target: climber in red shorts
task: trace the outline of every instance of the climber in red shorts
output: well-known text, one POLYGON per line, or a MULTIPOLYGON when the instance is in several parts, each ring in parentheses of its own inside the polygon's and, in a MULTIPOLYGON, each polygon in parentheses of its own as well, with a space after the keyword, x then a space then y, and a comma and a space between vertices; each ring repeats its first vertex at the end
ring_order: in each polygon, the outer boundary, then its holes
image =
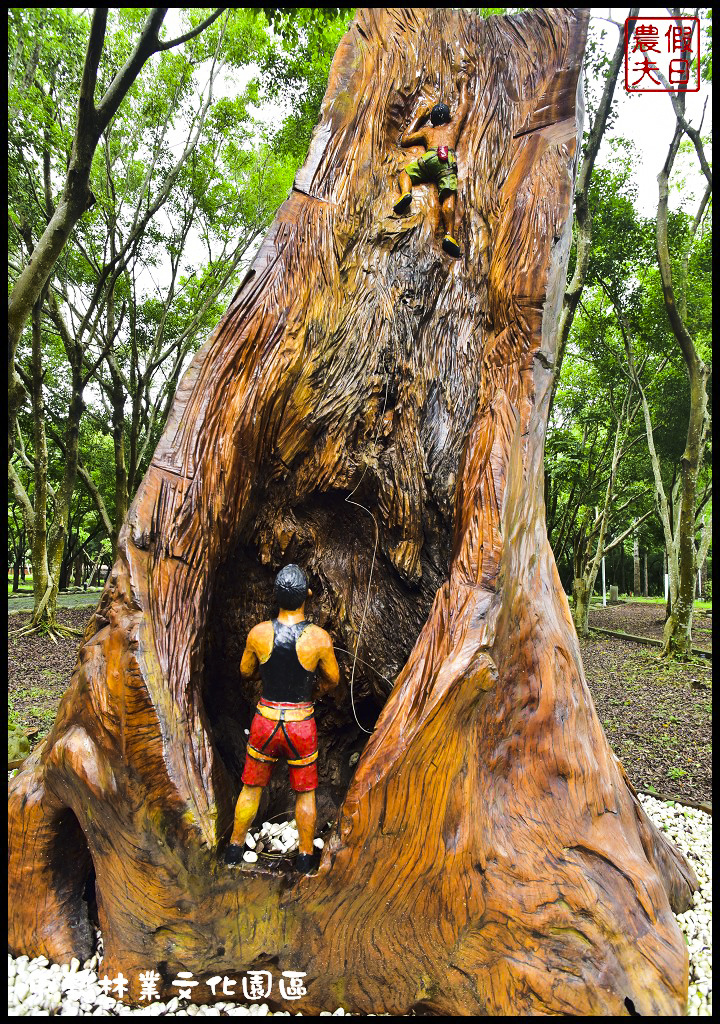
POLYGON ((316 819, 315 790, 318 784, 317 757, 317 733, 312 698, 335 687, 339 681, 339 669, 330 636, 326 631, 305 620, 305 600, 312 594, 305 574, 297 565, 288 565, 278 573, 275 583, 275 597, 279 607, 278 618, 260 623, 250 631, 240 666, 241 676, 249 679, 259 667, 263 686, 263 693, 251 726, 243 775, 243 788, 236 804, 233 834, 225 855, 226 863, 235 864, 241 862, 247 832, 257 813, 263 787, 269 782, 274 765, 281 758, 287 760, 291 785, 296 794, 296 819, 299 835, 299 852, 296 863, 298 871, 309 871, 313 864, 313 847, 316 819), (318 668, 323 678, 313 691, 318 668))

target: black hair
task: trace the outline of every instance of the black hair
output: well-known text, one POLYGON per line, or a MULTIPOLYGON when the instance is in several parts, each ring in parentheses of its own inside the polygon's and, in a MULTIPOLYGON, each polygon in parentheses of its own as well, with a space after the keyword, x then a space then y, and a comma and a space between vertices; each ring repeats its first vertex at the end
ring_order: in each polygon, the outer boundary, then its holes
POLYGON ((437 103, 432 109, 430 116, 433 125, 437 125, 450 122, 451 116, 449 107, 443 103, 437 103))
POLYGON ((308 595, 308 579, 303 570, 297 564, 289 564, 279 571, 276 577, 274 588, 274 596, 280 609, 294 611, 301 607, 308 595))

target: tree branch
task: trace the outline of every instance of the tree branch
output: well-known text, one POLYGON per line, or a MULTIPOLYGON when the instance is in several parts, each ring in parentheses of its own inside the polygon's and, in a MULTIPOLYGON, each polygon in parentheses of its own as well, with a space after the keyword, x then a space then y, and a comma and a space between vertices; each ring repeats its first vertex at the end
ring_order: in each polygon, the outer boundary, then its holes
POLYGON ((189 31, 183 35, 173 40, 159 43, 157 50, 162 51, 181 44, 195 37, 216 20, 228 8, 219 8, 197 27, 189 31))

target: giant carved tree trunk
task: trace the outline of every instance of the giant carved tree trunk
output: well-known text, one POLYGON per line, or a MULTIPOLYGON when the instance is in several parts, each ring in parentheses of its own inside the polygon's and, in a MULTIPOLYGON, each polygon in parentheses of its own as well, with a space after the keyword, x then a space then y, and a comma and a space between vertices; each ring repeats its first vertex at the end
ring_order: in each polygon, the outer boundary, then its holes
MULTIPOLYGON (((122 532, 117 562, 84 638, 76 671, 51 734, 12 785, 10 948, 57 959, 90 953, 91 934, 83 892, 93 871, 108 974, 122 969, 137 993, 137 974, 154 965, 165 987, 184 968, 200 979, 258 968, 306 971, 305 1014, 339 1005, 360 1013, 416 1009, 460 1015, 547 1013, 681 1013, 687 997, 687 953, 670 908, 686 907, 695 880, 691 869, 649 821, 606 741, 584 679, 577 640, 546 535, 542 494, 543 447, 556 327, 570 242, 572 190, 580 127, 578 89, 588 13, 557 9, 483 21, 462 10, 426 9, 362 11, 338 49, 309 157, 230 309, 183 379, 166 430, 122 532), (253 691, 238 679, 239 654, 250 624, 268 615, 273 574, 289 560, 310 570, 314 618, 359 659, 353 691, 359 719, 374 732, 366 746, 347 699, 320 702, 321 808, 337 821, 315 877, 229 869, 219 859, 237 794, 253 691), (397 143, 423 96, 455 98, 455 76, 462 63, 473 68, 474 104, 459 144, 458 237, 465 255, 455 262, 441 252, 437 188, 417 186, 410 216, 393 217, 394 175, 410 156, 397 143), (348 757, 363 750, 352 777, 348 757)), ((265 814, 285 806, 277 783, 265 814)))

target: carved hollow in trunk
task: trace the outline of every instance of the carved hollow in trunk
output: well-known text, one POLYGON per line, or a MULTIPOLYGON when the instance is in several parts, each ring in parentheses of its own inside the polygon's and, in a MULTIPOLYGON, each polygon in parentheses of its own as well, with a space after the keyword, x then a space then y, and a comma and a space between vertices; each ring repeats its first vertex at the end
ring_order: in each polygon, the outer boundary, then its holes
MULTIPOLYGON (((687 952, 671 909, 687 906, 696 882, 690 867, 650 822, 605 738, 584 679, 576 635, 546 535, 542 494, 543 445, 557 321, 569 252, 587 11, 551 9, 483 21, 464 10, 422 8, 361 10, 339 47, 308 159, 228 311, 182 381, 164 434, 119 538, 118 558, 86 633, 72 682, 50 736, 10 787, 10 948, 60 959, 87 946, 72 917, 89 865, 67 899, 47 860, 59 841, 55 822, 70 809, 81 825, 92 862, 107 973, 122 970, 137 997, 139 972, 155 968, 166 995, 178 970, 191 970, 199 983, 193 1001, 209 1000, 208 978, 258 969, 305 972, 304 1014, 342 1005, 355 1012, 486 1014, 683 1012, 687 990, 687 952), (320 702, 321 807, 338 820, 314 877, 231 870, 219 858, 237 794, 253 694, 236 673, 248 626, 269 614, 272 573, 294 559, 311 575, 313 618, 359 658, 354 693, 361 721, 374 731, 366 745, 344 697, 320 702), (457 71, 466 62, 475 83, 472 107, 457 146, 460 183, 456 214, 460 259, 445 256, 436 186, 416 185, 408 215, 393 216, 395 175, 417 151, 400 149, 398 139, 429 93, 455 107, 457 71), (363 749, 351 774, 349 755, 363 749)), ((276 785, 265 814, 285 799, 276 785)))

